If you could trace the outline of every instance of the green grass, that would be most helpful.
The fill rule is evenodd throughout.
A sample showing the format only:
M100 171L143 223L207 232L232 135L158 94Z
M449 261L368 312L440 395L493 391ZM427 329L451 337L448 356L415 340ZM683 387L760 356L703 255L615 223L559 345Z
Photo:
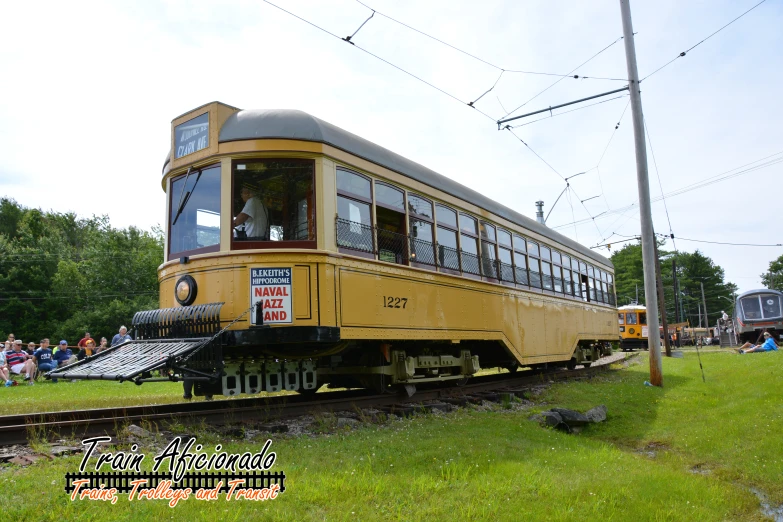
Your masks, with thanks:
M737 356L729 353L701 354L707 381L703 384L696 354L664 361L664 389L642 386L648 371L646 363L588 381L556 384L539 396L533 410L509 410L500 405L493 411L464 410L444 416L431 415L317 436L273 437L278 458L275 468L287 472L287 491L274 501L237 503L188 501L171 510L164 501L128 502L125 496L114 506L100 502L69 502L62 490L64 473L77 470L80 456L39 462L27 468L4 466L0 471L4 514L11 520L147 520L151 519L220 520L379 520L762 520L757 499L746 488L752 486L764 491L775 505L783 502L783 459L780 446L783 424L782 353ZM574 436L546 429L526 420L532 412L558 405L583 410L601 403L608 405L609 419ZM259 450L265 439L237 442L206 434L199 440L207 445L221 442L228 451ZM39 388L4 390L34 394ZM90 393L92 383L83 383L82 393Z

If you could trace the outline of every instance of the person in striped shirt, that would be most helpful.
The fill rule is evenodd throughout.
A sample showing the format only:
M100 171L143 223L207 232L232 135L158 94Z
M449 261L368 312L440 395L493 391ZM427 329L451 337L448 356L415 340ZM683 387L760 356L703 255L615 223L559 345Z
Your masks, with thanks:
M33 385L36 368L35 369L34 357L21 350L22 344L21 340L16 340L11 351L5 353L7 363L11 372L20 375L24 372L24 378L28 380L28 385Z

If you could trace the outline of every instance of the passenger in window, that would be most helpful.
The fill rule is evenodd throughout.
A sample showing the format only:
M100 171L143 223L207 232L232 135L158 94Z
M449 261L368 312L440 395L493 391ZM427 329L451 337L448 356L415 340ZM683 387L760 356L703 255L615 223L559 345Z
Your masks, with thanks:
M269 213L266 207L263 203L257 189L249 185L244 185L241 189L240 196L245 203L243 210L233 219L233 227L244 225L243 231L238 231L237 237L240 239L250 238L265 241L269 239L268 234Z

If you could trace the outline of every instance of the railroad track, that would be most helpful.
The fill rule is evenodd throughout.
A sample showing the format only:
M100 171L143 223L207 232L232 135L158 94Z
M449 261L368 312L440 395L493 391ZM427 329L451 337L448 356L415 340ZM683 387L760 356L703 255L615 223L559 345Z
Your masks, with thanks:
M512 374L508 373L473 378L463 386L435 386L428 388L420 387L414 396L408 397L397 394L376 394L363 390L340 391L318 394L316 399L311 396L294 395L248 398L226 401L211 401L143 406L109 408L0 416L0 447L27 443L32 440L53 440L63 438L82 438L105 434L114 435L130 424L149 423L156 424L175 421L182 424L203 423L214 425L240 424L250 422L266 422L320 412L354 410L358 408L376 408L390 413L411 411L415 407L426 409L422 404L433 401L461 403L490 392L522 393L520 389L544 382L586 377L609 371L609 364L581 369L537 372L527 371Z

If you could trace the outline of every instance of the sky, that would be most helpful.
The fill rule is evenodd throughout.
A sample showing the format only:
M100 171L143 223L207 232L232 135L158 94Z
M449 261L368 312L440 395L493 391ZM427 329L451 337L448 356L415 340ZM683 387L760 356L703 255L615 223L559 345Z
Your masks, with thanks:
M627 95L614 95L511 123L517 136L499 130L496 121L519 106L518 115L624 87L627 74L618 0L464 1L366 0L378 12L353 38L355 47L262 1L139 1L131 2L16 2L6 7L0 32L0 194L24 205L83 216L108 215L113 226L149 228L164 222L165 199L160 172L169 147L171 119L214 99L245 109L299 109L341 127L447 176L523 214L535 217L535 201L544 200L549 226L589 247L609 243L615 251L640 231L637 196L633 131ZM783 248L720 245L690 241L763 244L782 243L780 197L783 151L783 104L779 103L783 71L783 0L769 0L640 83L647 131L651 196L669 195L651 206L656 233L673 233L678 251L699 250L725 269L726 279L743 291L762 287L760 276ZM633 0L631 5L639 72L642 79L755 5L759 0ZM277 5L341 37L352 34L373 11L354 0L273 0ZM481 58L481 62L395 22L390 17ZM670 194L697 183L736 173L729 179L675 195ZM535 74L516 73L511 70L581 76L577 79ZM581 172L555 206L567 178ZM363 51L358 46L418 77L421 81ZM613 251L601 246L595 251L608 256Z

